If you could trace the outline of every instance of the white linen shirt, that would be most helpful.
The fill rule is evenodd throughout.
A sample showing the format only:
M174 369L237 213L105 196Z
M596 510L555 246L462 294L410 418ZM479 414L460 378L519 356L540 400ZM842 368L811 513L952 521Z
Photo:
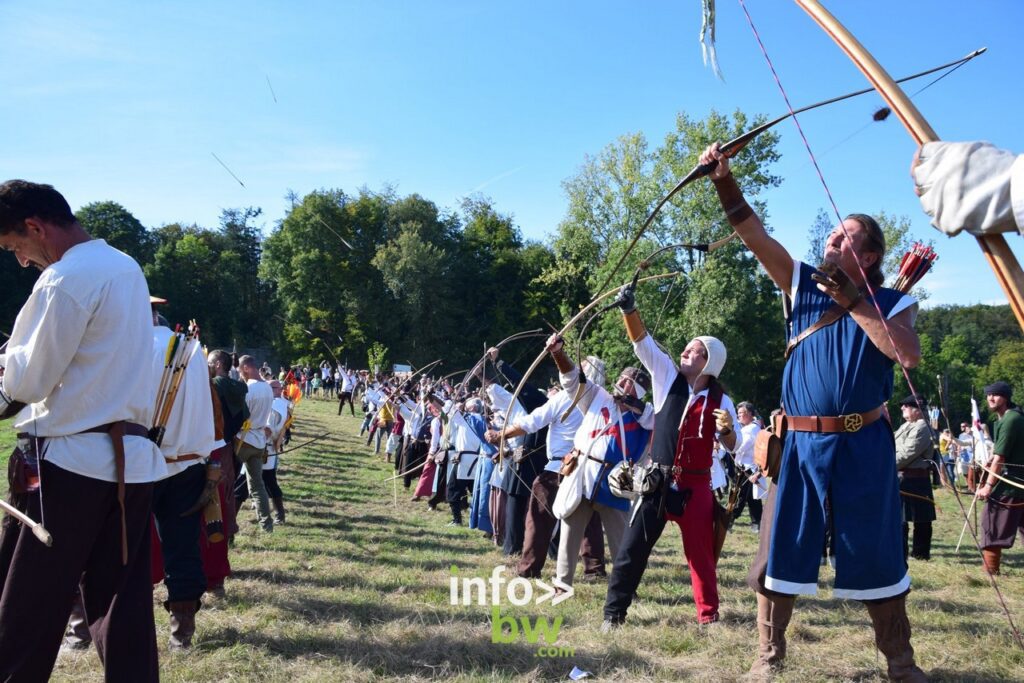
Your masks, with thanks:
M274 398L272 389L269 384L261 380L247 380L248 391L246 395L246 402L250 412L250 428L243 438L245 443L258 449L263 449L267 443L264 427L268 427Z
M754 446L757 436L761 430L760 426L756 421L752 421L749 425L741 425L737 422L734 426L738 427L737 434L737 442L734 448L734 460L736 464L742 467L749 472L753 472L758 469L754 462Z
M546 448L548 460L545 471L558 472L561 466L560 460L572 450L574 438L582 423L583 415L579 410L573 410L564 423L560 421L560 417L570 406L573 397L563 390L527 415L517 416L513 421L513 425L533 434L547 426Z
M202 458L179 462L167 462L167 477L175 475L190 466L203 463L211 452L223 444L214 438L214 420L208 367L199 344L195 344L171 412L160 449L165 458L169 459L192 454L200 454ZM153 327L153 340L154 376L157 383L163 372L168 344L173 332L165 326Z
M271 470L276 469L278 456L273 445L281 435L290 410L292 405L290 401L283 397L273 399L268 425L271 430L271 436L267 443L268 449L268 457L262 468L264 470Z
M634 343L634 352L642 364L652 377L654 410L660 411L668 395L669 390L679 374L678 366L671 359L666 352L659 347L650 334L646 334L642 339ZM723 393L721 399L720 408L728 412L731 416L734 424L738 424L738 420L733 402L729 396ZM680 419L684 419L691 405L702 396L706 397L709 393L706 388L694 394L691 387L687 403ZM734 445L734 450L740 442L737 434L737 441ZM678 427L682 428L682 421Z
M44 458L58 467L89 478L116 482L113 447L109 436L101 433L81 434L86 430L122 420L150 427L157 386L150 368L153 326L147 283L136 261L98 239L73 246L57 261L43 270L17 317L7 349L3 389L12 398L29 404L17 417L14 429L46 438ZM148 483L164 477L167 468L158 447L145 437L125 436L125 483Z

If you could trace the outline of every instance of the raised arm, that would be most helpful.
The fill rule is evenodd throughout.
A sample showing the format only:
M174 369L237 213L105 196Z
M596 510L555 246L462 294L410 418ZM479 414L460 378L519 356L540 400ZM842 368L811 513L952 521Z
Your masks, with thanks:
M788 293L791 287L794 262L792 257L782 245L768 234L761 220L746 201L738 184L731 173L728 159L719 149L717 142L707 148L699 158L702 165L716 160L719 164L710 174L728 221L746 246L757 258L773 281L784 293Z

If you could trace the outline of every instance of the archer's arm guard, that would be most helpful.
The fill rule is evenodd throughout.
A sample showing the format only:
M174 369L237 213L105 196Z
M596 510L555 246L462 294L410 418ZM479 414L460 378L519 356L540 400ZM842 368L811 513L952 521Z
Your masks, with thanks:
M623 318L629 340L635 343L643 339L647 334L646 328L636 309L623 313Z

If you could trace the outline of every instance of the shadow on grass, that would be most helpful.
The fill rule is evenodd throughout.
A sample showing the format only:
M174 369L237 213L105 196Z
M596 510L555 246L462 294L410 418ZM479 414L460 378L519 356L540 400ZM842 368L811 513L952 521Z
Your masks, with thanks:
M492 678L496 670L530 676L534 680L563 680L574 665L600 676L604 672L621 672L624 668L637 676L650 676L656 674L657 668L650 660L623 649L616 649L613 656L597 656L575 649L571 656L550 658L538 656L538 646L521 643L493 643L483 638L462 639L431 635L411 642L390 642L385 645L366 639L349 637L329 638L315 636L275 637L228 627L209 631L194 647L201 652L212 652L224 643L243 644L271 655L289 660L315 657L349 663L380 677L422 677L442 680L461 675L486 679Z

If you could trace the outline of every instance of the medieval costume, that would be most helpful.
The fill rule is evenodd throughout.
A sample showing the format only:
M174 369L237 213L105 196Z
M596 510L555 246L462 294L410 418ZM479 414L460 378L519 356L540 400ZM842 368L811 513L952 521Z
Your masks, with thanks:
M207 456L219 446L214 437L214 420L209 377L200 346L196 344L189 360L160 443L160 449L167 463L167 476L154 483L153 510L160 562L154 564L152 573L156 581L163 580L168 591L164 606L170 614L170 648L189 648L195 628L196 613L207 584L202 562L200 540L200 522L203 505L195 504L205 495L214 496L221 473L218 465L207 468ZM166 363L165 357L172 330L159 325L153 329L152 359L154 384L158 383Z
M247 482L248 496L252 498L257 513L258 523L265 532L273 532L273 520L271 516L269 498L263 480L262 471L267 451L267 439L265 429L269 423L274 398L272 390L267 382L257 379L250 379L246 382L248 389L246 401L250 414L248 431L238 436L242 441L237 453ZM242 502L236 499L236 508Z
M736 414L732 402L715 380L693 395L686 378L650 335L644 331L639 339L631 333L635 353L652 377L656 429L651 451L657 479L664 482L639 500L635 520L626 533L622 551L616 556L604 610L608 624L621 624L633 600L653 548L664 529L666 521L673 521L679 526L692 583L698 623L710 623L718 620L717 562L714 554L713 499L711 488L712 455L716 433L715 410ZM707 351L707 361L700 375L715 379L724 367L726 352L720 341L712 337L697 337Z
M138 263L99 239L76 243L42 271L17 318L7 348L4 375L0 384L0 415L9 416L16 401L27 405L13 425L38 454L39 489L27 494L27 513L42 522L56 540L52 548L45 547L26 526L5 525L0 547L13 546L4 573L0 598L0 680L47 680L54 664L76 587L80 585L86 617L108 680L158 680L158 667L149 572L150 522L153 482L166 476L167 468L159 449L146 437L152 416L155 385L150 368L153 328L147 284Z
M602 387L603 368L590 375L575 409L584 415L574 438L575 468L562 480L552 509L562 522L555 580L571 586L585 530L595 511L600 515L611 555L616 558L627 523L628 500L612 493L608 480L610 470L622 460L638 461L647 447L651 431L640 424L640 419L632 410L622 410L613 395ZM562 388L574 397L580 384L579 368L573 367L566 369L559 366ZM597 368L598 359L588 358L588 368Z

